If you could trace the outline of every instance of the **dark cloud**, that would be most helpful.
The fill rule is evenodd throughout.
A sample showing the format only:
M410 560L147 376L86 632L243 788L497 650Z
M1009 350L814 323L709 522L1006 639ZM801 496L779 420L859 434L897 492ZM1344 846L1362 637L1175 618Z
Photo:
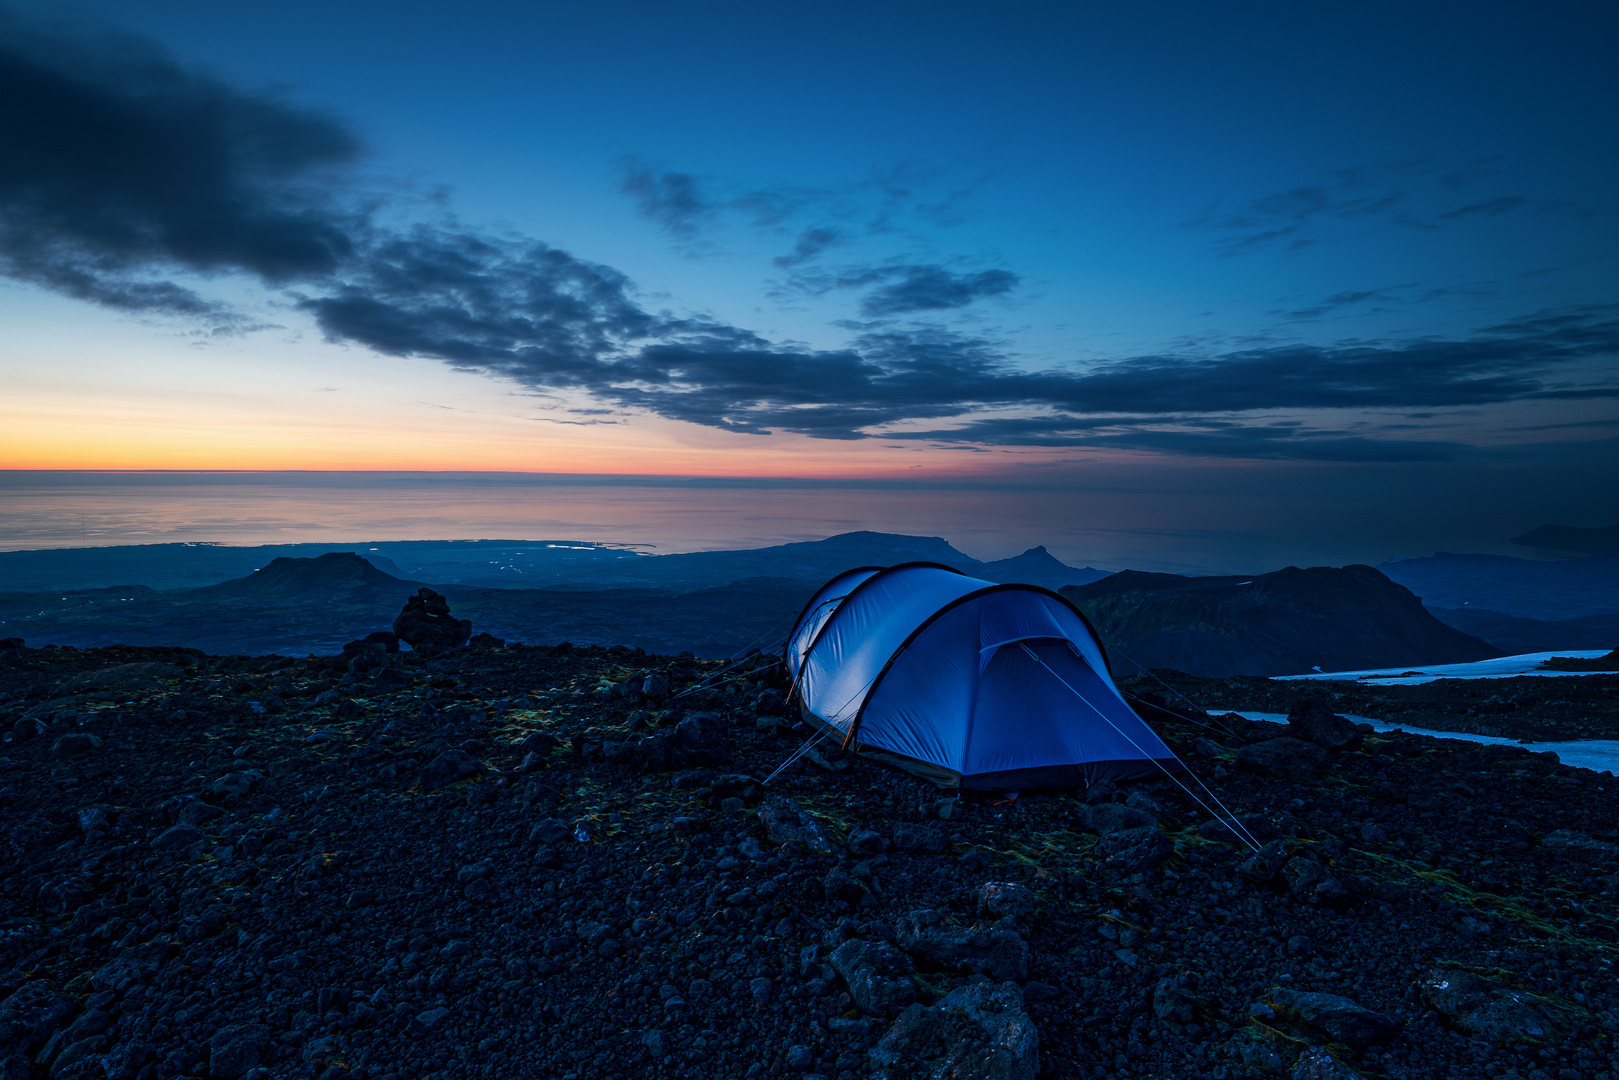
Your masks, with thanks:
M969 218L968 207L990 174L982 172L964 178L959 167L929 167L911 161L873 170L870 175L852 182L819 186L779 183L749 186L721 180L702 181L691 173L659 170L638 158L628 157L620 161L620 191L632 198L641 214L661 225L666 232L687 243L708 238L732 220L767 236L797 235L792 250L771 260L785 270L814 261L829 248L861 238L900 235L915 240L914 226L919 223L935 229L960 225ZM704 254L701 246L692 245L688 254Z
M1003 295L1011 291L1019 281L1018 276L1005 270L989 270L959 275L939 266L904 266L884 271L880 279L888 282L867 295L861 303L861 312L868 317L882 317L924 311L945 310L964 307L983 297Z
M353 253L361 219L335 204L322 172L355 159L358 140L337 120L264 94L241 91L205 73L184 69L154 45L129 37L68 38L42 32L0 12L0 199L0 272L77 297L119 308L197 314L216 308L189 288L157 276L176 270L206 273L242 270L274 284L329 273Z
M1466 205L1439 213L1437 217L1448 220L1470 216L1495 216L1522 208L1528 204L1529 200L1522 196L1513 195L1494 198Z
M329 338L392 356L423 357L509 380L534 392L574 392L594 404L744 433L794 432L825 439L920 438L965 444L1115 446L1187 454L1358 460L1450 452L1443 447L1230 419L1269 410L1441 408L1519 400L1619 396L1614 379L1578 378L1579 363L1619 352L1619 311L1608 307L1548 313L1504 323L1465 338L1266 347L1211 353L1128 357L1078 370L1023 370L992 342L924 327L869 329L844 349L820 350L774 343L740 327L646 310L622 274L532 239L488 234L450 222L404 229L383 227L336 171L356 157L357 140L333 119L184 68L152 45L111 37L69 43L6 22L0 29L0 273L117 308L204 314L215 306L186 283L211 273L248 275L290 295ZM862 309L872 317L949 310L1012 290L1018 278L1005 270L959 272L925 263L861 269L830 278L826 288L867 288ZM698 187L648 172L646 202L675 231L707 212ZM1320 214L1316 196L1298 193L1282 216ZM828 239L805 233L806 252Z
M704 198L697 178L691 174L675 172L658 172L635 159L626 159L621 165L623 172L620 190L633 199L642 215L656 222L672 235L686 240L696 235L704 221L713 215L715 207Z
M1020 283L1019 276L1003 269L959 273L937 264L907 264L845 268L838 272L814 270L796 272L776 293L781 296L800 295L819 296L835 290L871 289L862 301L860 311L866 318L884 318L898 315L964 308L980 298L1006 295ZM792 265L778 258L777 265Z
M1431 440L1376 439L1337 431L1310 430L1297 423L1247 424L1212 421L1204 418L1143 416L1104 418L1053 415L978 419L958 427L908 432L887 437L936 443L967 441L981 445L1132 450L1189 456L1272 460L1368 462L1440 461L1466 454L1471 448L1459 443Z
M839 243L842 238L835 230L821 227L812 227L801 232L792 253L774 258L774 265L786 269L801 265L817 257L829 248Z
M1382 169L1354 168L1337 171L1320 183L1301 186L1255 199L1234 210L1223 210L1217 205L1187 224L1192 227L1207 228L1218 234L1220 250L1229 255L1269 247L1296 249L1317 243L1322 224L1333 220L1372 216L1391 210L1406 200L1405 188L1391 184Z
M1491 218L1521 210L1561 211L1584 215L1591 211L1561 199L1537 199L1519 194L1479 196L1457 205L1454 198L1470 185L1494 178L1498 171L1491 165L1441 173L1424 161L1375 165L1336 170L1316 183L1302 185L1254 199L1232 209L1217 203L1185 225L1213 231L1222 254L1233 255L1269 248L1296 250L1312 245L1359 219L1379 218L1407 228L1436 232L1464 220Z
M1297 309L1272 313L1291 319L1302 320L1314 319L1338 309L1356 306L1371 302L1385 303L1398 302L1400 298L1394 294L1396 290L1407 289L1412 286L1406 285L1387 289L1344 291L1329 296L1315 304Z

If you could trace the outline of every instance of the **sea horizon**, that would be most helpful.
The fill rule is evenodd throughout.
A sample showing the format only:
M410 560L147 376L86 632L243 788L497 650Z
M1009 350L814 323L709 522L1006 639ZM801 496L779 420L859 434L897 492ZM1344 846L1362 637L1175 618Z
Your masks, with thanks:
M630 547L656 554L765 547L862 530L941 537L971 557L991 562L1040 545L1069 565L1196 574L1261 572L1287 565L1372 564L1449 549L1533 557L1534 552L1487 536L1414 518L1401 533L1358 532L1323 515L1296 514L1290 530L1281 530L1267 517L1225 514L1205 522L1196 511L1166 515L1151 493L1116 488L1081 492L968 478L920 481L878 478L787 478L540 473L247 470L0 470L0 551L190 543L236 546L412 540L504 540L585 542Z

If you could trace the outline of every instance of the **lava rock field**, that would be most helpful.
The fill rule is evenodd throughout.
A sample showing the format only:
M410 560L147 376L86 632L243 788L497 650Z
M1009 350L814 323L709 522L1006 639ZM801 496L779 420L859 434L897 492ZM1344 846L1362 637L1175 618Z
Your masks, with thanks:
M0 648L0 1080L150 1080L169 1077L407 1080L512 1077L916 1078L1425 1077L1614 1078L1619 999L1612 966L1619 941L1619 780L1520 750L1334 726L1341 701L1300 709L1289 726L1153 710L1152 724L1213 791L1167 779L1074 791L955 798L907 775L820 745L765 783L801 744L777 666L756 654L733 666L615 648L509 647L485 635L454 651L395 652L381 639L326 657L219 657L173 648ZM1316 687L1267 683L1289 709Z

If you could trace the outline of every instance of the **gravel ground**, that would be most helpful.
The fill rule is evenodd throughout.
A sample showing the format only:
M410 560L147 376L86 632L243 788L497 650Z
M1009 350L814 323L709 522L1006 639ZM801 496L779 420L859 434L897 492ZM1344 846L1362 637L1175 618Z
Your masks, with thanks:
M1289 726L1159 716L1153 723L1264 845L1256 856L1170 780L960 802L906 775L830 752L759 785L798 744L774 669L684 696L717 665L615 649L504 647L488 638L442 656L354 649L341 658L213 657L176 649L0 649L0 958L0 1079L571 1077L1242 1077L1612 1077L1619 1001L1611 967L1619 937L1615 779L1511 748L1340 730L1321 717Z

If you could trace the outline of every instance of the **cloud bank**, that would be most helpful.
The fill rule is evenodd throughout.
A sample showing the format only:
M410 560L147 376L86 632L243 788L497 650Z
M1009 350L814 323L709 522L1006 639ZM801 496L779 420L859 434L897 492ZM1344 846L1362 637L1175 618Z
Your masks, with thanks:
M0 274L120 310L221 317L222 307L196 290L199 277L240 274L282 291L311 316L328 338L390 355L431 358L537 389L583 391L604 405L742 433L793 432L824 439L899 438L1011 446L1117 446L1180 454L1373 460L1444 455L1452 448L1229 419L1261 411L1474 406L1508 401L1619 395L1613 381L1571 382L1568 365L1619 351L1619 310L1592 308L1503 324L1462 339L1259 348L1208 355L1138 355L1082 369L1024 370L990 341L925 326L868 330L844 349L817 350L771 342L744 328L646 309L623 274L540 242L447 224L398 228L380 224L375 203L344 177L361 152L360 140L338 119L184 66L150 42L107 33L93 38L53 35L0 16ZM953 310L1013 290L1019 278L1005 269L962 274L931 264L869 268L830 281L829 288L865 288L862 314L876 318ZM690 176L630 171L624 186L672 234L695 231L708 207ZM1382 206L1294 192L1266 212L1287 226L1326 213L1361 213ZM838 242L835 232L802 233L792 258L807 259Z

